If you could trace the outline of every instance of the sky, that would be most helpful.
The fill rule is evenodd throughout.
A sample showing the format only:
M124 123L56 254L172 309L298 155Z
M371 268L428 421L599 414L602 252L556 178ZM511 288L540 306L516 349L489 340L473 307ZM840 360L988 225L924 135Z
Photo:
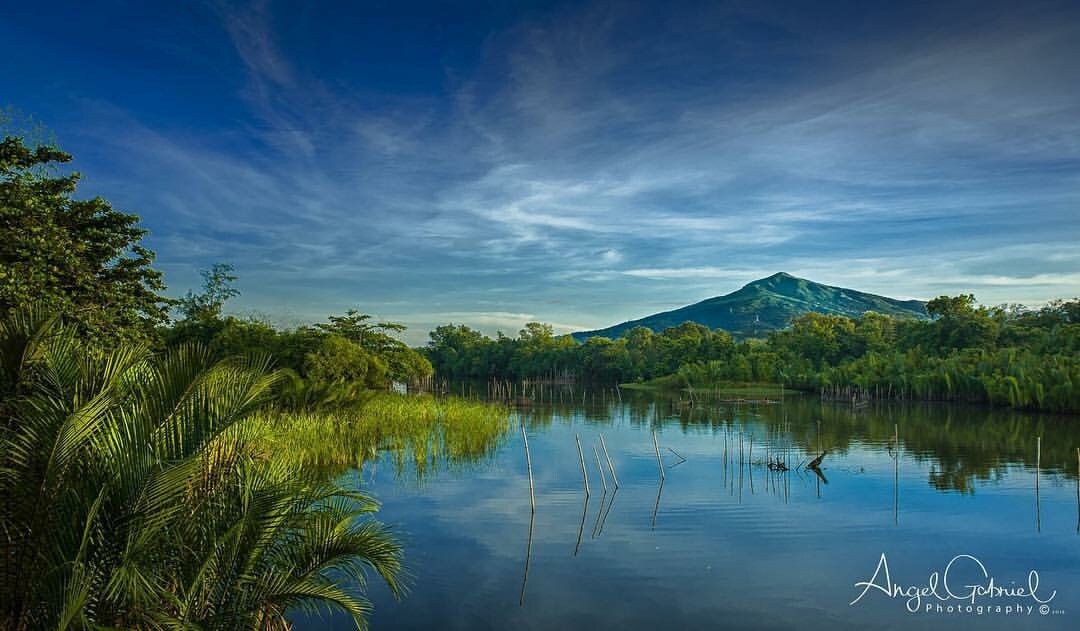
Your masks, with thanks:
M421 344L432 327L449 322L513 334L528 320L548 321L560 332L605 326L731 292L747 282L779 272L903 299L972 292L984 304L1043 302L1080 293L1080 3L1030 2L619 2L149 2L0 2L0 107L14 108L49 128L84 177L79 194L105 197L122 210L140 215L172 296L199 288L199 270L221 261L234 265L241 294L229 308L289 326L354 309L409 324L408 341Z

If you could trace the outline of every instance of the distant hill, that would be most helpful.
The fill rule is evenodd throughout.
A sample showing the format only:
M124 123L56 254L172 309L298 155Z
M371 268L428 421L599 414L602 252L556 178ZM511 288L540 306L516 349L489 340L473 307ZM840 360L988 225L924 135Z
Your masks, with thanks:
M857 317L868 311L903 317L926 318L925 302L914 300L903 301L853 290L820 284L783 273L779 273L751 282L733 293L712 298L681 308L622 323L603 329L573 333L573 337L580 341L596 336L616 338L635 327L642 326L658 331L690 321L712 328L721 328L740 338L760 336L788 326L792 318L811 312Z

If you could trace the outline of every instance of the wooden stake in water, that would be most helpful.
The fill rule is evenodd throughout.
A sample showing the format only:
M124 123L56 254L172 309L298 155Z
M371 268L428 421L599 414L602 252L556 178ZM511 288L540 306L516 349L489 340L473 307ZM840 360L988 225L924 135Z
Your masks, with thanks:
M530 491L530 495L532 511L535 512L535 500L533 474L531 464L531 456L528 444L526 431L522 423L521 428L527 460L527 466L529 478Z
M617 494L617 486L616 489L612 491L607 507L602 513L599 523L599 527L596 533L597 537L601 536L604 527L606 523L606 520L612 509L615 498Z
M599 437L601 444L603 450L608 463L610 472L612 476L613 480L614 487L617 489L619 485L614 467L605 443L604 438L602 434L600 434Z
M1036 521L1037 531L1041 531L1040 499L1039 486L1039 481L1041 465L1041 436L1037 438L1037 451L1036 468L1035 483L1036 505Z
M603 486L603 490L606 494L608 488L606 482L606 476L603 469L599 455L598 451L594 444L593 449L596 460L597 465L601 478Z
M898 524L898 512L899 490L899 467L900 455L898 439L898 424L894 424L894 506L894 524Z
M576 544L573 555L576 557L579 550L583 533L583 529L586 519L588 506L590 498L588 492L584 501L583 512Z
M533 537L533 532L535 517L535 513L531 514L529 530L527 548L527 552L522 583L519 600L519 606L523 608L524 604L527 582L527 578L531 561L531 548Z
M665 474L663 464L661 457L657 439L656 432L652 431L652 436L654 444L655 453L658 465L659 472L661 481L665 481Z
M651 525L651 529L655 529L656 518L657 514L662 491L664 486L664 481L662 478L661 483L658 487L658 491L656 499L654 506L654 510L652 514Z
M586 467L586 466L580 441L580 437L577 433L575 437L579 453L579 457L583 475L584 487L586 495L587 497L590 493Z

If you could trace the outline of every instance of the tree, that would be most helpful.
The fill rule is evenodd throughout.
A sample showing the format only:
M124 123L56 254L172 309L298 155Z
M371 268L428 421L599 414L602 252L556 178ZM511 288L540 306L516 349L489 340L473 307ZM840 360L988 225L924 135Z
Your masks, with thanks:
M437 327L429 333L429 341L423 352L441 375L452 378L483 377L497 373L484 364L484 351L494 343L481 333L464 325L447 324Z
M331 336L338 336L355 344L377 358L385 365L384 374L395 380L406 381L431 375L433 370L430 361L391 335L406 330L405 324L393 322L384 322L370 323L372 316L350 309L345 316L329 316L329 322L315 325L317 329Z
M782 348L810 361L819 368L836 363L855 354L855 322L844 316L809 312L792 320L791 329L775 333L771 337L771 345Z
M940 296L927 302L926 307L926 311L931 317L938 318L958 318L970 315L974 312L976 301L974 294L962 294L954 297L950 296Z
M340 335L332 334L324 338L318 350L308 354L305 363L305 372L309 378L317 381L331 383L346 383L359 382L371 387L383 387L386 374L386 366L384 362L361 347L355 342Z
M349 309L344 316L328 316L328 323L321 323L314 326L325 333L339 335L360 345L371 350L378 350L401 343L391 336L390 332L401 332L407 328L404 324L393 322L385 322L371 323L372 315L361 313L354 309Z
M59 165L70 162L72 156L52 146L27 147L20 138L8 136L0 144L0 316L17 307L37 303L66 314L80 333L98 341L149 336L154 326L166 321L172 301L159 293L165 289L161 273L151 267L155 254L140 244L147 231L139 226L139 217L117 211L102 197L85 200L73 199L80 174L56 175L52 173Z
M190 290L179 302L178 309L187 321L205 321L219 319L226 301L231 298L240 295L240 291L231 285L237 280L237 276L233 275L234 267L225 263L214 263L210 269L200 271L203 281L203 289L201 293L195 294Z
M934 342L938 351L946 352L950 350L977 347L989 348L994 346L999 332L999 321L1004 319L1005 315L1002 310L995 310L976 306L975 296L971 294L962 294L954 297L942 296L929 301L926 307L927 313L936 318L930 326L935 338Z
M865 352L883 353L893 348L896 340L896 322L892 317L871 311L867 311L856 322L856 335L859 348L857 354L861 355Z

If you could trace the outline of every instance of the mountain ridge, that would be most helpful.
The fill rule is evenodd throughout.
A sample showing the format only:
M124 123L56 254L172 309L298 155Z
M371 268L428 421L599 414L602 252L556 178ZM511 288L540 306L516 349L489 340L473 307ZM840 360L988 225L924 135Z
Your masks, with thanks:
M901 317L926 318L925 302L917 300L901 300L850 289L821 284L783 272L750 282L732 293L706 299L680 308L654 314L595 330L575 332L570 335L579 341L598 336L615 338L638 326L644 326L656 332L689 321L713 328L724 329L737 338L756 337L788 326L792 318L811 312L857 317L868 311Z

